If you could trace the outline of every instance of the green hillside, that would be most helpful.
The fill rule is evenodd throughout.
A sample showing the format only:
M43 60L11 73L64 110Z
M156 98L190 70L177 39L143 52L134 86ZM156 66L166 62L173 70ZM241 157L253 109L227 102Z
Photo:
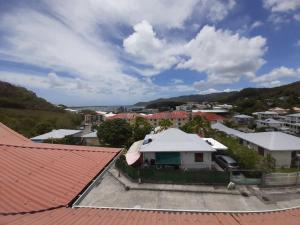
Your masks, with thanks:
M45 99L38 97L35 93L24 88L15 86L6 82L0 81L0 121L11 128L27 137L31 137L56 129L64 128L69 129L74 129L78 127L82 120L81 116L67 112L46 101Z

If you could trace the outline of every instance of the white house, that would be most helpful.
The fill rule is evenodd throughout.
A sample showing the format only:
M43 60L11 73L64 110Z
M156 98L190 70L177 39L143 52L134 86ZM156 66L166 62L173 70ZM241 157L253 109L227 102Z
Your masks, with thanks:
M242 114L238 115L233 116L233 121L237 124L243 124L245 125L253 123L254 119L254 117Z
M279 116L280 115L276 112L268 111L264 111L266 112L256 112L252 114L256 116L258 116L256 117L260 120L264 120L270 118L277 119Z
M81 136L82 138L82 140L84 144L93 146L94 145L99 145L99 139L97 135L97 131L93 131L95 132L88 133Z
M279 129L284 126L284 122L279 121L271 118L264 120L257 120L256 123L258 128L264 127L268 127L275 128Z
M285 126L289 128L289 130L295 133L300 133L300 113L296 113L294 114L290 114L285 117Z
M142 155L144 163L151 165L161 166L166 165L178 166L179 168L186 169L196 169L211 168L212 164L212 153L217 151L208 143L202 138L195 134L189 134L175 128L171 128L155 134L150 134L146 136L144 140L139 149L139 151Z
M276 167L283 167L287 168L291 167L295 158L296 154L300 153L300 138L285 133L279 132L260 132L256 133L245 133L239 136L240 139L242 139L243 143L249 147L257 151L260 155L267 156L269 153L276 161Z
M61 139L66 137L67 136L80 137L82 132L82 130L77 130L63 129L59 129L55 130L55 129L50 132L31 138L32 141L37 142L42 142L48 139Z

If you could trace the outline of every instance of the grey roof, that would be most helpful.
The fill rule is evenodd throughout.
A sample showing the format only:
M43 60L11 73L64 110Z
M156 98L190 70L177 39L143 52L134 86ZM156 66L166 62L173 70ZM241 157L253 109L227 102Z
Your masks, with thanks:
M256 114L265 114L272 115L276 115L279 113L270 111L266 111L264 112L256 112Z
M223 132L229 135L239 136L240 135L244 134L244 132L239 131L228 127L224 125L221 123L216 123L211 125L212 128Z
M56 130L51 130L53 131L34 137L30 139L33 140L44 140L52 138L53 139L60 139L65 137L66 136L77 134L83 131L81 130L77 130L63 129L60 129Z
M270 118L269 119L263 120L258 120L256 121L267 123L274 124L275 123L280 124L284 123L283 122Z
M296 117L300 117L300 113L294 113L296 114L290 114L286 116Z
M252 143L269 150L272 151L289 151L300 150L300 138L299 138L295 136L280 132L259 132L257 133L245 133L239 136L241 138Z
M97 131L93 131L95 132L88 133L82 136L82 138L97 138L98 136L97 135Z
M139 152L213 152L216 150L211 146L204 140L196 134L189 134L182 131L176 128L170 128L159 133L146 135L145 140L150 138L153 140L147 144L142 145Z
M238 115L232 116L235 118L247 119L251 119L254 117L250 116L247 116L249 115L240 114L242 115Z

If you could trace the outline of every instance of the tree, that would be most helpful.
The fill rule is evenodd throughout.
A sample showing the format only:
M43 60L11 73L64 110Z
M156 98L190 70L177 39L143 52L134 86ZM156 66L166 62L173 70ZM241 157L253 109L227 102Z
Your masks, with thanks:
M122 147L128 144L128 142L132 136L132 129L130 125L126 120L120 119L115 119L111 120L107 120L100 124L98 128L97 129L97 133L99 140L102 144L107 144L113 147Z
M200 134L203 136L207 136L210 132L211 129L209 125L209 122L203 118L199 116L197 116L190 121L185 124L185 125L181 127L182 130L188 133L191 133Z
M174 124L168 119L164 119L159 122L159 126L160 126L164 129L166 129L172 126Z
M135 120L134 124L132 126L132 132L133 130L132 136L132 140L135 141L141 140L144 139L145 136L151 132L152 128L152 127L148 121L145 118L141 117L137 117Z

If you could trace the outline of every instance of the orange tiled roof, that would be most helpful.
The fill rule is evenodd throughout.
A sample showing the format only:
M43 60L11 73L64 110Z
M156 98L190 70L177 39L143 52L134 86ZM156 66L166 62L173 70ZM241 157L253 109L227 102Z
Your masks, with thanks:
M151 119L184 119L188 118L188 113L184 111L174 111L172 112L164 112L156 113L149 115L148 115L144 118Z
M214 121L223 121L225 118L221 116L214 113L200 112L195 112L194 114L193 112L193 117L194 117L198 116L203 117L207 120L211 122Z
M138 225L152 224L163 225L167 224L206 225L289 225L299 225L300 213L300 209L263 213L211 213L181 212L152 211L132 210L103 209L83 208L77 208L73 209L69 208L60 208L49 211L32 214L28 214L21 216L0 216L0 222L3 221L8 225L33 225L58 224L71 225L75 224L90 225L105 225L109 224L120 225L129 225L133 224Z
M119 149L80 146L45 144L39 144L24 140L14 133L7 135L6 141L0 140L0 214L19 213L26 212L39 211L68 205L85 187L112 159L118 153ZM8 145L7 139L13 143ZM7 129L2 126L2 130Z

